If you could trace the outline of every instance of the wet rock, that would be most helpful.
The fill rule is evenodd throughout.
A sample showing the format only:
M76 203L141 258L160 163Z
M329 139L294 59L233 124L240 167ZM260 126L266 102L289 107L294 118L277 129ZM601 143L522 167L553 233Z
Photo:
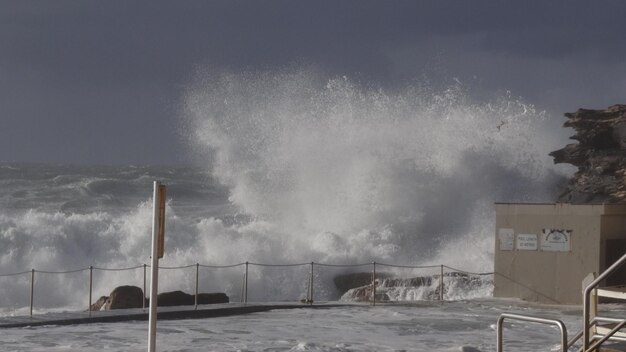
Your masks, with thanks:
M362 302L371 302L372 300L373 289L371 283L370 285L354 288L350 290L346 293L351 301ZM379 289L380 284L377 279L376 286L377 286L375 294L377 302L385 302L390 301L390 297L384 292L380 292Z
M577 132L571 138L579 143L568 144L564 148L550 153L556 163L570 163L579 169L565 187L558 201L576 204L595 203L626 203L626 105L614 105L604 110L598 110L580 109L574 113L566 113L567 120L563 126L572 128Z
M439 285L440 275L405 278L391 277L376 279L376 301L384 302L398 299L398 293L403 291L416 289L423 287L420 295L420 299L427 300L436 300L440 299L440 287ZM457 272L444 273L443 295L448 294L451 287L462 287L465 289L478 289L483 284L480 276ZM342 296L342 300L362 302L371 302L372 298L372 285L370 284L359 287L350 289Z
M119 286L114 289L111 293L104 306L104 310L120 309L139 308L143 307L144 298L144 294L142 289L138 287L134 286Z
M145 307L149 307L149 299L145 298L141 288L134 286L121 286L114 289L111 293L109 297L105 296L100 297L90 308L92 311L118 309L139 308L143 308L143 299L145 299ZM195 305L195 295L188 294L182 291L161 292L158 296L158 306L176 306ZM224 293L198 293L198 305L206 304L229 303L229 297Z
M158 295L158 306L177 306L190 305L194 305L194 296L183 292L184 291L173 291L169 292L165 292Z
M182 291L172 291L170 292L165 292L158 295L158 306L174 306L195 305L195 295L188 294ZM230 298L224 293L199 293L198 296L198 304L205 304L228 303Z
M433 277L430 276L426 277L401 278L392 278L384 279L381 286L384 287L413 287L430 286L433 281Z
M198 304L212 304L225 303L229 303L229 297L224 293L199 293L198 296Z
M336 287L340 294L342 295L351 289L368 285L371 285L372 279L372 272L359 272L357 273L352 273L335 276L333 280ZM376 273L377 278L387 278L392 276L387 273Z
M101 296L95 303L91 304L90 309L92 311L99 311L104 309L105 307L105 305L109 297L105 296Z

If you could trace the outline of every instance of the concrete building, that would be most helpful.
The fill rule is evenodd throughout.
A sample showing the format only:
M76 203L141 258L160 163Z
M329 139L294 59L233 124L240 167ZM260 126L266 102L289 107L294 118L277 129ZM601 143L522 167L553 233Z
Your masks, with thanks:
M552 204L514 204L496 203L496 223L494 297L515 297L530 301L563 304L582 304L582 280L591 272L599 273L609 266L626 252L626 205L609 204L593 205L575 205L562 203ZM607 280L606 286L626 283L626 267Z

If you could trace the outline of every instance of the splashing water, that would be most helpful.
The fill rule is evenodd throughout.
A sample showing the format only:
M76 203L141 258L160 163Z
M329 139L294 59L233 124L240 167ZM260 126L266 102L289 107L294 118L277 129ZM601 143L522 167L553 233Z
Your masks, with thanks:
M494 201L551 201L561 177L546 154L563 144L547 126L545 116L530 105L506 95L491 102L473 103L460 84L439 92L415 85L391 92L359 85L344 77L322 81L316 73L302 71L285 73L199 74L184 94L183 130L197 155L210 161L205 170L129 166L119 168L0 164L0 273L39 270L65 270L90 266L109 268L131 267L148 262L150 237L152 180L161 179L168 187L166 253L161 265L257 263L291 263L316 262L349 264L375 261L402 264L445 264L470 271L492 271ZM270 268L250 267L250 300L302 299L307 289L308 267ZM87 271L64 275L37 274L35 307L84 306L88 291ZM204 270L200 274L200 291L225 291L234 301L240 298L242 267L220 270ZM28 303L29 275L0 278L0 307L25 307ZM94 272L94 297L107 294L118 284L142 285L142 270ZM160 291L181 289L193 293L195 273L193 269L161 271ZM331 279L344 269L315 268L315 299L338 299ZM407 278L426 275L419 272L402 274ZM399 292L398 298L412 295L406 292Z
M344 77L321 82L310 72L292 72L279 74L262 73L203 75L187 90L186 113L194 145L211 154L214 161L210 167L214 176L230 188L230 200L253 219L247 226L259 221L272 225L272 248L279 247L278 258L339 262L354 262L375 260L420 263L438 261L483 271L492 269L493 201L549 201L554 198L555 184L560 180L547 154L557 144L546 126L545 116L530 105L507 95L493 102L479 104L471 102L459 84L439 93L413 86L391 93L378 89L361 87Z

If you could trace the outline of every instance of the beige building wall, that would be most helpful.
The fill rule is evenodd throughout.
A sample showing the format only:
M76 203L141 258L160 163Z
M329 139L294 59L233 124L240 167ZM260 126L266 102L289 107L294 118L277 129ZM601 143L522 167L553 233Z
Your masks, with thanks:
M626 244L626 206L614 205L529 204L511 204L497 203L496 208L496 243L494 263L495 279L494 297L515 297L531 301L562 304L578 304L582 303L581 284L585 276L592 272L599 272L606 267L606 248L608 241L612 240ZM541 239L544 229L570 230L571 249L567 251L550 251L541 249ZM513 233L516 241L514 248L510 249L510 244L504 243L499 235L501 231ZM533 239L533 235L537 235L537 247L533 250L522 250L517 248L517 240L521 239L521 244L526 243L527 248L532 248L532 242L529 246L527 238ZM611 252L620 252L615 249Z

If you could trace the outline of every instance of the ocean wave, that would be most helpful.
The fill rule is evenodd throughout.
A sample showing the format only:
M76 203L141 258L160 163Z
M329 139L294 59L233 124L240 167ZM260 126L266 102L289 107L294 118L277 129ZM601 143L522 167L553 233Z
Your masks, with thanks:
M103 268L139 268L121 272L97 271L94 295L106 295L117 285L143 283L141 264L149 262L152 181L159 180L168 186L166 253L161 265L267 263L280 264L321 262L333 264L353 264L380 261L398 264L445 264L473 271L491 271L493 260L493 201L550 201L564 175L546 154L563 144L546 123L545 115L530 104L506 94L490 102L473 102L458 84L439 92L415 85L393 92L362 86L343 77L323 81L309 72L198 75L185 94L184 124L191 148L207 160L205 168L141 166L80 166L37 164L0 164L0 255L1 273L34 269L63 270L92 265ZM248 276L251 300L299 300L307 294L310 268L305 265L294 267L251 266ZM69 305L87 296L86 272L65 275L38 275L38 292L46 292L37 304ZM224 291L236 300L241 296L243 266L225 269L201 269L201 291ZM317 266L314 275L316 299L338 299L331 279L348 270ZM0 307L23 301L29 278L1 277ZM194 269L163 270L162 290L194 290ZM398 292L398 296L411 296L409 292Z

